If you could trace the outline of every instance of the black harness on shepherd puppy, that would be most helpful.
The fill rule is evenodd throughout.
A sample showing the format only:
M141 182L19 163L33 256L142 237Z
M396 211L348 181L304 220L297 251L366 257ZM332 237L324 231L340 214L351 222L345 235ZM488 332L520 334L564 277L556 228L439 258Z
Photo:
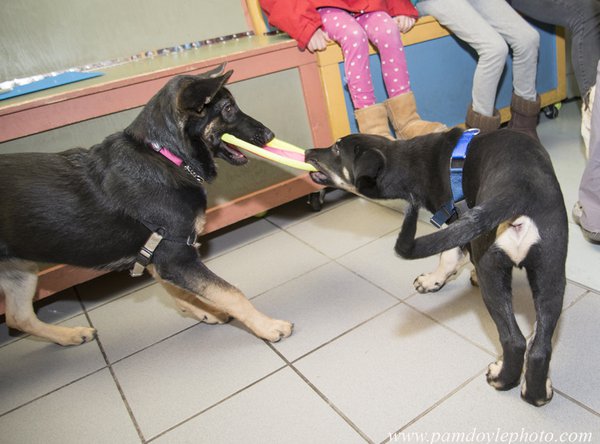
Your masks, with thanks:
M146 242L137 254L135 262L130 270L131 277L138 277L142 276L145 269L151 263L154 252L163 239L175 242L183 243L189 246L200 247L197 241L198 235L194 232L187 236L182 236L174 235L171 230L167 230L165 227L143 220L139 221L150 230L151 234ZM183 168L198 182L202 185L205 181L201 174L188 165L179 157L175 155L172 151L153 142L149 144L152 149L163 156L175 165Z

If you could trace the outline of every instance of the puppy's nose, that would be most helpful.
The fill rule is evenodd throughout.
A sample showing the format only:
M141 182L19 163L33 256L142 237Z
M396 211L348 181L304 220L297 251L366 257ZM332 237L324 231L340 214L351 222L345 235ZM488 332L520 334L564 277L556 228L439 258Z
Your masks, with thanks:
M262 134L263 139L263 143L266 143L272 140L275 136L275 135L269 128L265 128L263 131L263 136Z
M317 155L316 151L320 150L318 149L320 148L312 148L314 149L309 149L305 150L305 162L307 162L310 160L314 159L316 160L317 159Z

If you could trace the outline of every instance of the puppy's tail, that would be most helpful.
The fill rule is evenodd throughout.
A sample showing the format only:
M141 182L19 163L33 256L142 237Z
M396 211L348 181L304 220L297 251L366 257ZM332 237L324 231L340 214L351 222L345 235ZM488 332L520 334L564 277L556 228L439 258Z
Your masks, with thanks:
M420 237L415 239L418 215L418 207L410 205L405 214L405 218L395 246L395 251L401 256L408 259L414 259L426 257L457 247L461 247L468 244L472 240L494 229L503 221L508 219L505 212L498 212L497 216L489 212L487 208L494 208L492 201L486 204L476 206L467 211L456 221L446 228L425 236Z

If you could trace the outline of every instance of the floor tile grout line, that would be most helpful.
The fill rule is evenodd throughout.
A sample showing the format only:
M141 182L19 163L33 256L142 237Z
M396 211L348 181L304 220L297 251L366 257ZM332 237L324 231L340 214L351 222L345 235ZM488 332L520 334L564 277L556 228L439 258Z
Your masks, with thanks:
M336 205L333 207L323 211L315 214L307 218L290 225L283 227L268 219L268 216L263 218L264 221L270 224L279 231L270 232L263 235L259 235L258 237L247 242L243 242L239 244L232 248L205 259L203 257L207 265L213 260L238 250L252 244L277 234L281 232L284 232L291 235L298 240L302 241L301 239L293 235L287 231L287 228L298 224L302 222L313 218L321 214L334 210L334 209L346 204L348 202L344 202ZM315 247L310 246L314 250Z
M132 423L142 444L146 442L143 433L131 407L127 399L123 389L114 370L103 345L101 340L97 335L96 340L97 344L113 381L118 391L122 401L128 413L129 418ZM80 294L76 288L74 290L84 310L84 314L90 326L94 327L92 320L84 305Z
M151 437L145 442L145 444L149 443L174 430L184 424L192 420L213 409L254 386L286 368L288 368L287 363L260 378L234 392L202 410L170 427Z
M563 316L565 312L569 310L576 305L581 301L592 293L590 290L588 290L576 297L569 305L565 306L563 304L563 307L561 311L561 317Z
M153 278L145 284L138 287L138 286L130 290L126 290L123 294L106 301L97 304L92 307L87 308L83 302L84 296L80 296L80 293L79 285L72 287L75 292L79 295L81 299L82 305L84 310L90 312L105 306L115 301L118 301L139 291L147 288L155 284L156 282Z
M275 226L283 230L289 227L292 227L304 222L312 219L335 209L343 206L353 201L352 197L346 197L341 197L339 201L330 202L330 206L324 205L322 209L318 211L307 210L307 215L296 221L291 223L284 226L279 225L273 221L269 219L268 214L264 219Z
M80 293L78 285L70 287L73 291L78 299L79 305L82 307L80 311L72 315L65 317L65 318L55 322L55 323L60 324L71 320L88 312L98 309L132 294L138 291L146 288L157 283L153 280L148 282L148 284L136 288L110 300L106 301L88 309L83 302L84 297ZM31 335L22 333L22 335L11 340L10 341L0 345L0 350L4 347L22 340L31 336Z
M274 231L262 234L255 238L247 241L243 241L240 243L236 243L235 246L225 250L212 256L207 257L203 257L199 252L200 258L204 263L208 265L212 261L239 250L253 244L273 236L279 233L279 231ZM202 236L200 238L202 244ZM209 243L209 241L205 243Z
M341 255L333 257L310 244L305 240L301 237L289 231L288 228L291 228L298 224L291 225L284 227L280 227L280 229L315 251L323 255L333 261L337 261L337 260L358 250L388 235L397 231L401 228L401 222L398 226L393 229L389 230L359 246L341 254ZM367 201L376 205L378 205L389 210L393 212L401 213L388 207L378 204L368 199L362 198ZM331 211L344 205L347 205L355 200L349 200L346 203L340 204L333 208L327 211ZM361 199L361 196L357 196L357 199Z
M403 301L405 304L407 306L418 313L424 316L443 328L452 333L456 335L470 344L489 355L494 359L499 359L499 355L497 353L487 349L483 346L473 341L461 333L455 330L449 326L436 319L427 313L421 311L417 308L412 305L407 301Z
M329 260L327 262L314 266L314 267L304 271L304 272L274 286L264 290L257 294L251 297L247 297L248 300L253 301L265 295L270 292L283 286L287 284L303 277L319 269L329 265L335 261Z
M379 317L383 315L389 311L403 304L402 300L394 303L394 304L369 318L364 320L334 337L322 343L299 357L295 358L290 361L286 358L286 362L291 362L289 363L294 364L308 356L330 344L348 334ZM278 350L277 352L279 355L280 353Z
M399 429L395 432L390 433L390 436L393 436L404 432L407 428L416 423L437 408L463 389L472 382L486 373L487 369L479 371L475 374L459 385L454 389L445 395L429 407L405 424ZM390 442L390 437L389 437L380 443L385 444Z
M197 322L180 330L176 332L170 334L164 337L133 352L127 355L114 360L110 365L114 365L119 363L136 355L151 348L164 342L199 325L203 322Z
M295 373L303 380L305 384L306 384L339 416L357 433L369 444L375 443L340 409L323 393L291 362L270 343L268 345L287 365ZM293 361L297 362L298 360Z
M40 400L52 394L81 381L89 377L106 369L108 367L104 366L93 371L89 373L72 380L43 394L36 397L0 414L0 418Z
M338 262L338 260L334 260L334 262L345 269L353 274L360 279L368 283L398 301L403 302L415 295L417 293L416 289L413 293L409 293L409 295L403 298L395 295L389 291L378 284L374 282L367 277L343 264L345 263Z
M590 413L598 417L600 417L600 412L597 411L583 403L583 402L576 399L556 387L553 387L554 392L559 394L561 396L575 404L584 409Z
M334 261L341 259L383 238L395 232L401 228L401 224L393 230L387 231L376 237L352 249L345 252L340 255L332 256L320 250L303 239L297 235L289 231L285 230L288 234L309 247L328 258ZM392 250L394 246L390 246L390 250Z
M596 289L579 282L575 281L572 279L567 278L566 281L571 284L581 288L581 289L598 294L600 294L600 289Z

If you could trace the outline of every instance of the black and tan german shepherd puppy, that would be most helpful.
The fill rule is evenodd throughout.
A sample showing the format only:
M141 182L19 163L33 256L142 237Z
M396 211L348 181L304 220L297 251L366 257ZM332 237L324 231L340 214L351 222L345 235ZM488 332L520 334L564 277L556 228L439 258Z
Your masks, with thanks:
M31 308L37 281L37 262L70 264L85 267L113 270L133 269L140 275L145 266L175 299L180 309L190 313L201 321L220 323L234 316L261 338L276 341L291 334L292 323L272 319L256 310L239 290L211 272L202 262L197 249L196 237L202 233L207 202L203 183L212 181L217 174L214 158L219 157L236 166L248 162L244 155L221 141L222 134L229 133L254 144L263 145L275 136L268 128L240 111L230 92L224 86L233 71L224 73L221 66L207 73L174 77L150 100L130 126L88 149L77 148L54 154L0 154L0 293L4 293L6 304L6 322L8 326L65 345L79 344L94 339L96 331L87 327L67 328L42 323Z
M445 229L415 239L418 208L423 207L434 213L452 198L450 179L450 157L463 132L457 128L444 133L433 134L402 141L390 141L379 136L353 135L341 139L328 149L314 149L306 152L306 160L320 170L311 174L314 181L320 184L344 189L370 198L407 200L409 205L395 248L397 253L408 259L426 257L443 251L437 271L419 276L414 283L419 292L438 291L464 261L463 248L469 251L485 303L497 327L503 350L503 359L489 365L487 380L495 389L506 390L519 384L522 371L526 374L521 393L526 401L538 406L549 402L553 393L548 373L552 347L551 341L561 310L566 281L565 272L568 233L566 211L561 191L547 152L538 142L526 135L510 130L501 130L477 136L471 141L463 167L462 186L469 209ZM514 266L525 268L533 295L536 312L536 330L528 345L516 322L512 306L511 275Z

